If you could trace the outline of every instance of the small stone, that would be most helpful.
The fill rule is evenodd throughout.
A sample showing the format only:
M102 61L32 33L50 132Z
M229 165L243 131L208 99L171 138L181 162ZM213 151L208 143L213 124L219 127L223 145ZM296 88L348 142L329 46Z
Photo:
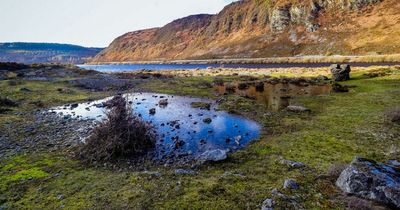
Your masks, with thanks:
M292 106L288 106L286 109L288 110L286 111L298 113L310 112L311 110L305 107L301 106L297 106L291 105Z
M269 198L268 198L265 200L264 201L261 208L263 210L273 210L273 207L274 203L273 199Z
M305 164L301 162L297 162L289 160L283 160L282 159L281 164L284 164L290 167L291 168L295 169L305 167Z
M77 108L79 105L78 103L73 103L75 104L71 104L70 108L73 109Z
M155 108L151 108L149 111L150 116L151 115L155 115L156 113L156 109Z
M207 118L203 120L204 123L209 124L213 121L212 120L211 118Z
M158 104L162 107L164 107L168 105L168 99L163 99L159 101Z
M25 87L24 87L19 90L22 92L31 92L33 91Z
M192 175L196 174L196 172L192 170L188 169L176 169L175 172L175 174L180 175Z
M291 179L286 179L284 183L284 189L291 189L296 190L300 188L297 182Z

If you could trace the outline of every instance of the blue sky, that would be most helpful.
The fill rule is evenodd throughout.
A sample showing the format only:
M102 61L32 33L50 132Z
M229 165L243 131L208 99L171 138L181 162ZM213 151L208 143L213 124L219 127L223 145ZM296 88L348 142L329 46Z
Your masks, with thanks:
M64 43L76 44L85 46L100 47L105 47L116 37L129 31L162 26L175 19L194 14L205 13L213 14L218 12L226 5L235 0L0 0L0 18L1 22L0 31L0 42L14 42L18 41L31 42L41 42Z

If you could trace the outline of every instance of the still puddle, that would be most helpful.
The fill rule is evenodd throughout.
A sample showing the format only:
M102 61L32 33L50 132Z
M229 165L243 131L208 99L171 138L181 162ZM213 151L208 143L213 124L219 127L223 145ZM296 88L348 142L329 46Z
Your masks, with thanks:
M255 122L236 115L229 114L225 112L216 110L217 106L213 100L149 93L135 93L125 95L135 113L142 117L145 120L152 123L157 132L158 136L157 144L155 152L159 158L169 158L185 156L190 156L195 157L208 150L220 149L227 150L236 150L245 146L252 140L257 139L260 133L260 126ZM102 120L105 116L105 110L103 103L111 98L87 103L69 105L55 108L49 111L58 113L71 118L84 118L98 120ZM193 108L191 104L195 102L210 103L209 109ZM168 104L163 106L159 105L160 100L168 100ZM151 113L150 109L155 109L155 113Z
M301 85L288 83L282 83L272 84L265 82L254 82L246 83L234 82L229 84L219 85L215 86L215 89L218 94L236 94L247 98L254 99L265 105L269 110L278 111L283 109L290 105L290 100L295 97L302 96L311 96L328 95L332 90L331 84L325 84L313 85L309 84L305 85Z

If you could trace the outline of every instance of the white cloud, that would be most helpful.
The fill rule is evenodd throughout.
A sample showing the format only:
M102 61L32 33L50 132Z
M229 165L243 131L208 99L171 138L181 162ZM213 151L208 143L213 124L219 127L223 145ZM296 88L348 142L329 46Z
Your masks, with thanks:
M126 32L141 29L161 26L175 19L194 14L205 13L216 13L233 0L0 0L0 18L1 22L0 35L0 42L15 41L54 42L78 44L86 46L106 46L116 37Z

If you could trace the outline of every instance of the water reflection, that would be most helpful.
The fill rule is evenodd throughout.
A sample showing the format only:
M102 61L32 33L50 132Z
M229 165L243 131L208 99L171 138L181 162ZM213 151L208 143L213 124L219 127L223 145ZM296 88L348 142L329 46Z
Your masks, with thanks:
M219 85L215 86L216 92L220 94L236 94L241 96L247 98L253 99L258 101L265 105L269 110L277 111L285 108L290 105L290 100L297 96L309 96L326 95L330 93L332 89L331 84L321 84L317 85L307 84L298 85L300 84L282 83L273 83L273 84L266 82L233 82L231 83L227 83L223 85Z

